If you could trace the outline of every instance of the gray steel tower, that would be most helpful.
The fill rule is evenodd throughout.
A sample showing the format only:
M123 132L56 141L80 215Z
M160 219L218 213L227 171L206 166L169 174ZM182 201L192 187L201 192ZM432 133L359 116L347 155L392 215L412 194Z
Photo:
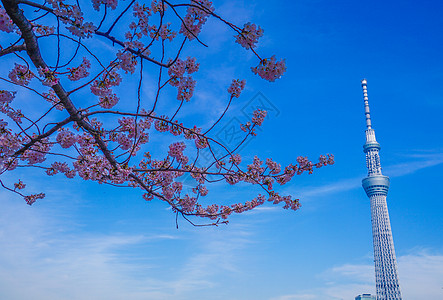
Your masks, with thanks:
M368 170L368 177L363 179L362 184L365 191L370 200L373 240L377 300L402 300L398 279L396 259L389 217L386 199L390 182L389 177L382 175L379 153L380 145L376 140L374 131L371 126L370 112L369 107L367 89L367 79L361 81L363 89L364 103L366 119L366 142L363 147L366 155L366 162Z

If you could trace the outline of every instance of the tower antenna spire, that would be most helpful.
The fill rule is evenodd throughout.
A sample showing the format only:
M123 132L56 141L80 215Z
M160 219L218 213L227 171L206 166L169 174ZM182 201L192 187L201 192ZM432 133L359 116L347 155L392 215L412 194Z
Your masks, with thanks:
M371 129L371 122L369 104L368 100L367 85L367 80L365 79L364 78L361 82L363 90L363 94L365 111L366 121L367 129Z

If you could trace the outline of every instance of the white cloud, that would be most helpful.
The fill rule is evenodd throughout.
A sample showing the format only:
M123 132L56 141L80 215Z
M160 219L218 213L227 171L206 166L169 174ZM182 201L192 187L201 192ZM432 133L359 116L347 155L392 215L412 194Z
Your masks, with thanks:
M389 166L383 169L383 173L392 178L399 177L411 174L423 169L439 165L443 163L443 153L437 153L433 154L411 154L406 156L420 160L410 161ZM362 175L357 177L344 179L330 184L313 187L309 187L299 188L296 193L305 200L311 198L319 196L323 196L350 190L357 188L361 188L361 181L365 175Z
M439 299L443 299L443 254L431 254L427 251L419 250L407 255L398 256L398 267L399 279L403 298L410 300ZM287 300L310 299L316 300L325 299L344 299L351 300L356 296L363 293L370 293L375 294L374 266L371 264L346 264L331 268L319 275L325 282L324 286L310 290L306 290L296 293L273 298L271 300Z
M236 257L250 243L247 225L237 224L235 232L214 228L185 234L186 238L192 235L193 243L187 238L186 246L194 245L192 251L178 258L176 263L166 261L176 259L167 254L150 252L140 254L137 249L151 249L155 247L166 250L168 240L177 240L182 238L168 233L149 235L134 234L130 235L119 234L85 233L77 229L71 230L64 224L73 224L72 220L61 219L33 207L28 207L20 201L16 201L3 197L7 193L1 193L2 203L0 215L0 298L11 300L32 299L39 300L64 299L68 300L85 299L153 299L165 300L170 299L194 299L196 294L210 292L212 287L220 287L220 277L243 272L238 266L239 260L245 257ZM181 243L174 242L175 247L180 247Z
M411 300L432 299L443 299L443 255L435 254L431 254L426 251L422 251L417 254L411 254L402 256L398 258L399 275L402 293L405 299Z
M151 268L153 263L138 259L135 264L126 262L130 258L122 250L155 240L177 238L170 235L161 234L157 236L125 235L83 234L70 232L63 220L57 219L53 216L47 216L40 210L29 207L20 201L16 202L4 197L5 193L2 193L2 208L0 212L0 298L13 300L18 299L128 299L145 299L149 292L143 286L142 279L130 277L142 268L145 272ZM137 294L132 293L137 290Z
M408 156L421 159L417 161L407 162L386 167L384 170L389 176L394 177L398 177L411 174L419 170L426 168L435 166L443 163L443 153L439 153L435 154L412 154Z

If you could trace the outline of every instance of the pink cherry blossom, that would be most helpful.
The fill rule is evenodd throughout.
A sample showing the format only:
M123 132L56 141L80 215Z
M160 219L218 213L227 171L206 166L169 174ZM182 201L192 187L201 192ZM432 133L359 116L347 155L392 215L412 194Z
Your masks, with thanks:
M285 61L286 60L276 61L275 55L270 58L262 59L257 67L251 68L254 74L258 74L260 77L264 79L272 82L281 77L286 70Z
M10 33L14 31L15 27L15 26L10 18L2 6L0 6L0 30L5 32Z
M119 99L116 94L112 93L109 93L109 94L99 97L99 105L104 108L108 109L111 108L116 105L119 101Z
M178 86L178 92L177 99L181 101L185 100L187 103L192 98L194 91L196 83L196 81L189 76L188 76L181 78L181 79Z
M250 23L246 23L240 34L239 33L236 37L236 42L238 43L248 50L251 48L255 48L259 38L263 36L263 29L255 24Z
M24 197L25 200L28 205L31 205L37 201L35 200L42 199L46 196L45 195L44 193L40 193L38 194L34 194L27 196Z
M20 190L25 188L26 187L26 183L25 185L20 179L19 182L15 183L14 184L14 189L16 189Z
M181 27L180 32L190 40L192 40L199 35L203 25L206 23L207 19L210 14L214 9L212 6L212 2L205 0L197 0L192 2L197 6L188 6L187 13L183 20Z
M70 73L68 76L69 79L73 81L76 81L89 76L89 74L88 70L91 66L90 61L85 57L83 57L83 60L79 67L73 68L68 68L68 69Z
M5 103L8 104L12 102L12 101L15 97L16 92L11 92L4 90L0 90L0 105Z
M74 144L75 144L77 140L75 135L73 133L66 129L62 129L58 134L56 139L62 148L69 148Z
M124 52L118 51L117 56L119 60L119 67L125 71L125 73L131 72L129 73L133 74L134 73L137 62L136 57L132 54L129 52Z
M82 180L141 189L145 201L156 199L166 202L178 216L197 216L211 220L213 225L222 224L233 213L242 213L269 202L282 205L286 209L299 209L299 200L278 193L275 188L287 183L295 176L333 163L333 155L322 155L316 163L301 155L295 163L283 167L272 159L255 157L249 161L230 149L218 141L213 129L220 121L208 125L205 120L192 118L184 108L201 86L196 84L196 79L217 78L218 73L195 74L201 68L193 54L205 57L204 53L193 52L192 45L205 46L205 39L200 39L200 34L209 17L235 31L236 42L260 59L256 46L263 32L260 26L248 22L241 28L214 11L212 2L205 0L193 0L186 3L155 0L146 2L129 1L117 9L118 0L92 0L92 7L98 12L104 4L106 11L97 13L75 1L59 0L47 0L38 5L23 1L19 3L20 11L8 10L10 17L0 5L0 29L4 33L18 33L20 38L9 37L6 48L0 47L1 57L17 61L8 75L19 92L26 89L33 97L20 97L21 101L14 101L15 91L0 90L0 113L6 116L7 120L0 119L0 174L4 174L12 186L5 188L22 196L29 205L44 197L43 192L23 197L22 191L26 185L17 178L9 180L21 173L8 172L24 165L45 171L48 176L63 174L69 179L78 175ZM210 183L219 182L226 185L247 184L255 187L264 194L237 203L224 199L224 205L213 203L208 195ZM261 60L252 71L270 82L280 78L286 69L284 60L277 61L275 56ZM247 123L241 125L243 141L256 133L257 127L262 125L267 112L257 108ZM225 109L220 111L222 117L228 115L232 100L240 96L245 87L245 80L233 79L227 90L230 97ZM176 102L170 102L171 85L177 91ZM26 100L26 109L15 108ZM161 152L165 140L169 148ZM96 100L90 98L87 93L97 96ZM38 9L37 16L30 9ZM54 47L53 51L47 52L48 47Z
M38 70L39 75L44 78L42 82L44 86L52 86L58 84L59 79L55 77L54 73L47 67L39 67Z
M10 71L8 76L11 80L13 82L20 85L28 85L30 81L34 76L34 74L30 71L28 67L15 63L15 64L14 68Z
M112 9L116 9L117 5L117 0L92 0L93 6L94 9L98 11L100 10L100 6L101 4L105 4Z
M253 116L251 120L253 124L256 124L257 126L261 126L267 114L267 111L265 110L257 109L253 112Z
M232 95L234 97L239 98L240 95L242 90L244 89L246 82L247 81L243 80L235 79L237 80L232 80L232 82L229 88L228 89L228 93Z

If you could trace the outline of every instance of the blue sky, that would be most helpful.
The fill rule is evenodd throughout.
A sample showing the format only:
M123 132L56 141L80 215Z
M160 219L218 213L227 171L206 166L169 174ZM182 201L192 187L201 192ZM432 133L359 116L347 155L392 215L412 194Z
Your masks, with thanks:
M37 171L19 170L14 173L36 191L45 190L46 198L29 207L20 198L0 190L0 299L250 299L282 300L351 299L360 293L375 293L369 200L361 187L361 180L366 174L363 146L365 123L360 79L367 78L373 126L380 144L383 173L391 178L388 204L398 263L400 285L405 300L443 299L443 209L441 183L443 179L443 126L440 119L443 111L442 10L440 1L350 1L303 0L296 1L228 1L214 2L217 11L239 25L251 21L263 27L266 32L257 49L266 56L273 54L286 59L287 73L275 83L264 82L250 72L249 67L256 64L254 58L232 42L232 33L215 21L210 21L201 36L210 48L184 49L190 53L195 53L207 68L202 71L194 102L185 109L185 118L194 118L203 125L214 119L226 99L221 97L232 78L245 78L248 86L216 132L220 132L231 122L246 120L243 112L256 97L273 109L259 134L240 151L246 161L254 156L271 157L284 165L295 161L297 155L307 155L314 160L319 154L334 153L336 160L335 166L320 169L312 175L301 175L280 190L301 199L302 207L297 213L269 206L231 218L229 225L211 228L194 228L181 219L177 230L174 216L164 203L143 201L139 191L118 189L78 180L66 180L62 176L46 177ZM217 187L209 193L215 200L249 199L255 196L254 190ZM159 141L158 150L167 149L168 143ZM149 97L149 79L143 91ZM204 113L191 114L195 107Z

